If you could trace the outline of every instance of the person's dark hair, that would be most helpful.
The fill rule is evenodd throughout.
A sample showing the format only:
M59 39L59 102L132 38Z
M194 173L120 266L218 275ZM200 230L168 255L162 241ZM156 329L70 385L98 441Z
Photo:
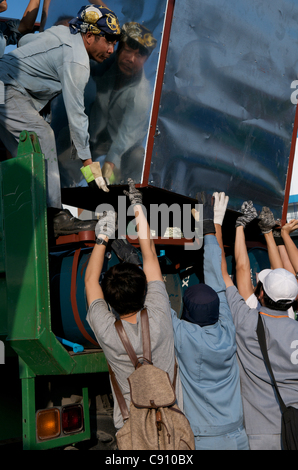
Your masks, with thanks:
M101 284L105 299L119 315L123 315L139 311L143 308L146 294L147 282L145 274L137 265L129 263L121 263L110 268L105 274Z
M261 292L261 290L263 287L263 285L261 281L258 281L258 282L255 288L254 293L257 298L258 298Z
M264 289L263 290L264 294L263 299L265 308L266 307L273 310L287 311L293 304L293 301L288 300L286 299L282 299L276 302L273 301L266 293Z

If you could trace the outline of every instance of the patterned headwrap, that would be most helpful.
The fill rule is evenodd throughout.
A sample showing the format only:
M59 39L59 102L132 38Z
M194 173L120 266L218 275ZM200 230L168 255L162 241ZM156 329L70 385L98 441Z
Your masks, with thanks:
M82 7L79 11L76 18L74 18L69 22L70 32L73 34L91 32L96 35L104 36L106 34L117 36L116 40L119 40L121 32L120 24L117 17L114 12L107 8L102 6L94 5L88 5Z
M153 36L151 31L142 25L138 23L134 22L128 22L123 25L121 41L126 42L132 39L138 43L142 46L148 51L149 56L157 45L157 40Z

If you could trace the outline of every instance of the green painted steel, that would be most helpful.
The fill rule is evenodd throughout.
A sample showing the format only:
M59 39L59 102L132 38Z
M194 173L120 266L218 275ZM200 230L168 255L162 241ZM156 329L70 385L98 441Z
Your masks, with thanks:
M0 163L0 182L2 193L0 208L0 340L4 341L6 354L10 352L19 357L19 375L22 386L22 417L24 449L50 448L81 441L90 437L88 398L88 389L83 389L83 399L85 428L81 433L40 443L36 442L35 415L35 380L37 376L45 376L79 374L91 374L108 371L106 360L101 350L88 354L74 355L69 353L57 339L51 328L51 316L49 270L46 192L45 162L35 133L25 131L21 133L17 158ZM0 411L5 404L5 400L0 405Z
M17 158L6 161L1 164L2 208L2 214L5 227L5 235L2 240L5 263L5 277L7 304L6 309L6 321L2 315L0 335L7 333L7 341L18 355L36 375L46 375L88 373L107 371L107 365L102 351L77 357L71 356L56 338L51 328L51 318L48 250L45 169L44 159L39 146L38 140L35 134L24 131L20 136L20 143Z

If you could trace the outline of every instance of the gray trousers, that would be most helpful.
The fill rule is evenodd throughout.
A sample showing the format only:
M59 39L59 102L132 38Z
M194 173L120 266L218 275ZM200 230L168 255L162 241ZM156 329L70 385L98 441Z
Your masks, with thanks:
M5 103L0 105L0 138L5 146L14 158L17 156L17 152L20 133L25 130L30 132L33 131L37 134L42 152L45 157L47 192L47 203L48 207L61 208L61 192L60 177L56 147L54 132L51 127L36 110L29 96L22 94L17 90L10 86L5 86Z

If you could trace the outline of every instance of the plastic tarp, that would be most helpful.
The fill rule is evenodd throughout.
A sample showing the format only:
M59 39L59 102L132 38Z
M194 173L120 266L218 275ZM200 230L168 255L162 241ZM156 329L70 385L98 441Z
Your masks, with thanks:
M258 209L264 205L270 207L277 216L281 216L292 138L296 107L291 101L291 83L298 78L298 65L298 4L296 0L197 0L176 0L158 119L158 135L155 139L149 184L194 198L198 191L225 191L230 197L229 208L239 210L244 200L253 200Z
M109 151L112 145L121 160L121 168L116 168L115 174L116 178L115 183L126 183L127 177L131 176L139 183L141 179L154 89L167 0L162 0L114 0L105 2L110 9L114 11L119 20L121 27L128 22L136 22L150 30L157 43L155 48L144 64L142 71L142 88L135 85L140 84L140 80L136 79L127 84L125 92L121 94L112 85L118 77L110 71L114 69L109 67L109 75L105 70L107 60L97 67L95 62L91 60L91 71L90 80L85 91L85 110L90 122L89 130L91 142L96 135L96 144L92 148L92 159L102 164L109 155ZM51 102L52 117L51 125L55 133L61 180L62 188L73 188L87 185L80 171L82 163L78 158L70 136L67 118L61 94ZM67 24L68 20L76 16L82 5L90 5L79 0L51 0L47 21L45 27L48 28L57 24ZM125 174L127 161L135 174ZM107 107L107 99L111 103L111 107ZM129 98L124 102L125 93ZM106 128L103 127L102 122L107 123ZM142 115L138 114L142 108ZM98 133L96 128L99 124ZM117 57L115 52L113 57Z

